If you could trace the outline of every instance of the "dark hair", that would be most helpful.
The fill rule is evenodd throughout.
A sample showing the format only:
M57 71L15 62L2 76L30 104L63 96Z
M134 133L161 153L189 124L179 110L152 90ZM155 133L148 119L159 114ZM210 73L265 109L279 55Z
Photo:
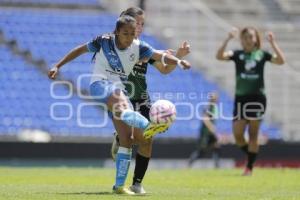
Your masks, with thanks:
M259 50L260 49L262 45L261 37L258 30L256 28L252 27L246 27L242 29L240 33L240 37L241 37L245 34L251 32L249 31L253 31L255 32L256 40L257 38L256 46Z
M123 15L125 16L120 16L117 20L114 32L112 33L116 34L117 31L121 29L124 25L133 24L137 23L136 22L135 18L132 17L128 15ZM92 58L92 62L96 60L95 59L96 54L95 52Z
M136 22L135 18L132 17L128 15L123 15L125 16L120 16L117 20L115 29L114 33L115 33L119 30L125 25L131 24L135 24Z
M127 9L120 14L120 17L126 15L130 16L134 18L136 17L144 14L144 10L138 7L131 7Z

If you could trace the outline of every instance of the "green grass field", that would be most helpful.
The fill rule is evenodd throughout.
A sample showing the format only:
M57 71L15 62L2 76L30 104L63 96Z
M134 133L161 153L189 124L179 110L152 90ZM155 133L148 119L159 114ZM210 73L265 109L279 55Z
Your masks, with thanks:
M135 196L131 197L125 196L118 196L111 193L111 189L113 182L114 170L110 169L74 167L0 167L0 199L10 200L17 199L39 200L70 199L74 200L78 199L83 200L88 199L151 199L155 200L166 199L174 199L178 200L187 199L226 199L231 200L236 199L240 200L253 199L290 199L300 199L300 170L282 169L256 169L253 177L244 177L240 176L242 170L190 170L186 169L182 170L149 170L144 182L145 189L149 192L146 196ZM132 175L130 174L128 183L129 185Z

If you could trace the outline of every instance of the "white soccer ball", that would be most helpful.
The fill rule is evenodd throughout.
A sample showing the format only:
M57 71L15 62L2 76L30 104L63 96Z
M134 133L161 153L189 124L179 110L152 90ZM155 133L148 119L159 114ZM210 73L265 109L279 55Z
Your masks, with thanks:
M158 100L151 106L150 111L150 119L152 123L159 124L171 124L176 118L176 109L175 105L171 102L167 100Z

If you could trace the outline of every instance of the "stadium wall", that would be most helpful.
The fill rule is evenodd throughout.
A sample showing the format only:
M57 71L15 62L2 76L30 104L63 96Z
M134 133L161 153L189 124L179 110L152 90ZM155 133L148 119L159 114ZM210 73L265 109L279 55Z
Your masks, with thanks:
M35 160L44 159L91 159L102 160L110 158L110 143L36 143L6 142L0 142L0 159L37 159ZM300 167L300 143L294 143L290 142L288 143L280 141L271 141L266 145L261 146L261 151L257 165L271 167ZM187 159L192 151L195 149L195 143L192 141L178 140L174 139L172 142L161 140L154 141L153 154L153 159ZM233 159L237 166L241 166L245 160L243 155L235 145L225 145L221 147L221 158L229 159ZM209 158L209 153L204 157Z

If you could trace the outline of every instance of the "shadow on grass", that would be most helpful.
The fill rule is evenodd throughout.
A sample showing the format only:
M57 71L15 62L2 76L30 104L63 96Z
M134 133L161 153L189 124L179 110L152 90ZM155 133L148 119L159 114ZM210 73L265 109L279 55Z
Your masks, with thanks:
M71 192L67 193L57 193L55 194L62 195L100 195L98 196L107 195L117 195L117 194L110 192ZM149 196L149 194L145 195L147 194L136 194L131 196Z
M55 194L64 195L115 195L111 192L71 192L67 193L57 193Z

